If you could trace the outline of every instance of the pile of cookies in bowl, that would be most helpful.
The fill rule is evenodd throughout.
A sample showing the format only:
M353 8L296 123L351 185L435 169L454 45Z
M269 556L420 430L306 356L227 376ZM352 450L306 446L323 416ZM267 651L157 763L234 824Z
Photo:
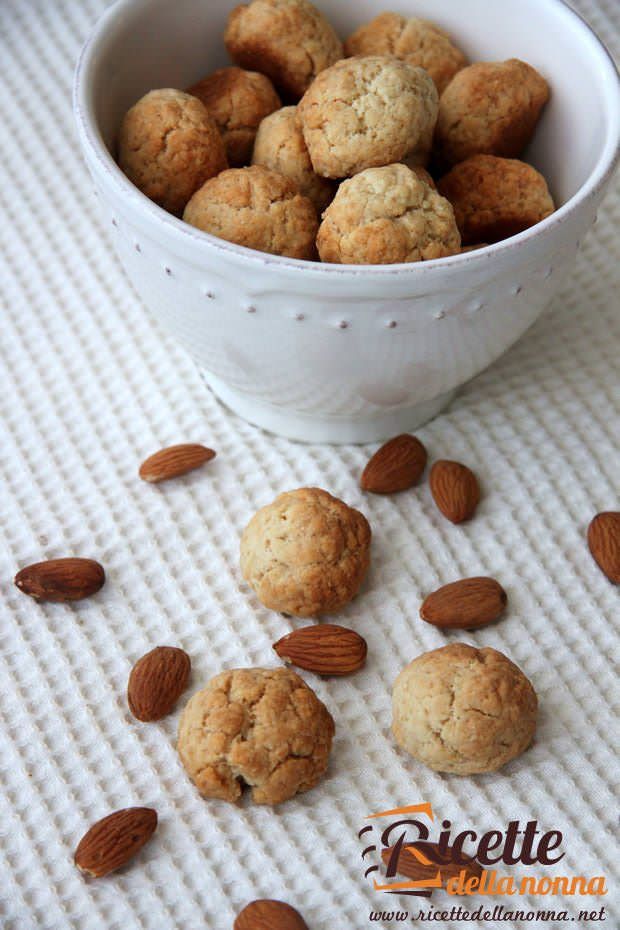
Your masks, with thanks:
M304 260L353 265L407 263L441 258L503 240L540 222L556 209L544 176L522 159L551 94L546 80L535 68L520 60L469 63L457 40L434 23L389 12L381 13L342 42L323 14L308 0L254 0L231 11L223 41L234 64L209 73L189 88L154 88L134 104L124 116L117 139L118 164L127 176L150 200L195 227L219 238L259 251Z

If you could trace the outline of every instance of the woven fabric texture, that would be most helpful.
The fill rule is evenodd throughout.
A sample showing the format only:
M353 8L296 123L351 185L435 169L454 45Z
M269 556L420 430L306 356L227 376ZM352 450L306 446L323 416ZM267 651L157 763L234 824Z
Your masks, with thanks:
M228 930L241 907L254 897L283 897L301 910L311 930L367 927L369 911L412 903L374 893L364 875L358 832L371 812L428 799L439 817L484 831L517 819L564 831L565 855L557 874L606 875L610 893L584 901L594 909L606 904L609 928L619 927L618 862L610 837L617 821L613 743L618 593L591 561L583 539L595 512L619 508L620 194L617 183L580 253L575 271L546 315L511 352L462 391L447 413L419 432L433 457L462 459L479 473L485 492L477 519L465 527L452 527L435 510L427 486L395 498L364 496L356 481L372 448L303 446L266 435L230 414L210 395L193 363L152 321L119 268L75 139L70 100L73 67L80 47L106 0L4 0L0 6L0 208L0 293L4 311L0 355L0 466L2 477L0 576L3 604L0 620L0 925L7 930ZM281 491L310 483L324 487L366 512L374 531L374 563L363 594L337 618L367 637L370 658L364 671L346 680L307 678L336 717L337 731L329 774L319 787L276 810L202 801L182 770L174 747L178 713L157 724L138 724L127 711L125 693L129 668L154 644L179 644L193 657L192 692L224 667L276 664L271 644L291 628L290 620L262 608L241 581L238 566L238 536L251 514ZM473 778L437 775L397 751L389 731L391 682L405 662L447 638L416 616L422 596L443 583L476 573L496 576L509 592L510 612L504 621L464 638L503 650L527 672L538 692L542 711L535 746L500 774ZM85 882L72 863L73 849L88 825L109 811L134 804L155 806L160 829L132 866L105 881ZM13 587L12 576L23 564L68 554L96 557L105 565L108 581L98 596L75 605L39 605ZM179 441L203 442L219 452L208 468L164 487L151 487L136 478L139 461L158 448ZM616 0L576 0L576 6L618 55L620 51L620 7ZM566 898L563 905L575 916L580 899ZM537 908L541 899L524 899L519 906Z

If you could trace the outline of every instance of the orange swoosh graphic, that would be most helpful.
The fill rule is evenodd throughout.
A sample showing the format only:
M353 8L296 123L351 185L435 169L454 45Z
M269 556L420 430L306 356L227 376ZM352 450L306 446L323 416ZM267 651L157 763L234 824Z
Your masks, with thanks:
M434 816L432 811L432 807L430 803L424 803L422 804L412 805L384 811L378 812L367 816L365 819L370 819L389 816L412 813L424 813L432 820L434 820Z

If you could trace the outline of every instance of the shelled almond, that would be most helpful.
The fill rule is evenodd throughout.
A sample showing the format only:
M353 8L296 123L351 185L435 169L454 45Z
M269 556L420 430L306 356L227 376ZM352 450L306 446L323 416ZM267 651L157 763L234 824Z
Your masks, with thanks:
M458 462L445 460L438 460L432 467L429 479L431 493L438 508L447 519L456 524L464 522L472 518L480 501L480 489L478 481L474 473L466 466Z
M285 903L274 899L259 899L248 904L238 915L234 923L233 930L308 930L308 926L296 909Z
M191 660L185 651L176 647L158 646L140 658L132 668L129 679L127 693L129 707L134 717L143 722L149 722L158 720L170 713L182 693L186 689L191 669Z
M397 864L397 872L415 881L430 882L437 877L437 872L441 872L441 883L444 888L449 880L456 877L464 870L466 880L472 877L480 878L483 869L478 862L459 853L454 852L450 846L443 851L438 843L424 841L413 844L416 850L427 860L428 865L419 860L411 846L404 846L399 854ZM385 864L389 864L395 847L391 847L382 850L382 858Z
M286 661L300 668L326 676L344 676L362 668L366 661L367 649L366 641L354 631L341 626L330 624L319 624L301 628L286 635L276 642L273 647L277 654Z
M363 490L378 494L389 494L405 490L416 484L423 475L428 458L426 448L417 437L407 434L402 434L386 442L370 459L361 475L360 486Z
M133 807L119 810L98 821L88 830L79 843L74 855L74 861L79 870L90 877L100 878L124 866L148 841L156 830L158 819L156 811L150 808L140 807Z
M40 601L61 602L77 601L90 596L99 591L105 582L105 573L101 564L92 559L68 557L38 562L23 568L15 576L14 583L22 592Z
M179 444L162 449L147 458L141 465L139 471L139 476L144 480L151 483L157 483L181 476L200 467L211 460L216 456L216 452L211 449L199 444Z
M610 512L598 513L592 521L588 529L588 543L590 551L598 566L612 583L620 585L620 512Z
M505 591L495 579L487 577L473 577L460 580L443 586L427 596L420 607L420 615L423 620L442 629L474 629L482 627L498 619L505 610L507 603L507 596Z

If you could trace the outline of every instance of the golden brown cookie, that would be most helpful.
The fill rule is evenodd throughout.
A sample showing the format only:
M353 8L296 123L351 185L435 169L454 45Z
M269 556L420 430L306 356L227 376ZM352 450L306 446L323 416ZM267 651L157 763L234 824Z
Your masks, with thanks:
M533 739L536 727L537 699L534 689L524 673L502 653L490 648L478 649L462 643L454 643L419 656L401 671L394 684L392 729L397 742L406 752L436 771L465 775L495 771L525 751Z
M341 178L351 176L369 167L382 166L402 160L428 141L435 125L438 108L438 97L436 87L426 71L392 57L370 56L339 61L317 77L298 105L298 113L314 170L324 177Z
M448 33L434 23L419 18L409 18L393 12L384 12L360 27L345 41L344 48L346 56L392 55L415 66L423 67L431 76L440 95L456 73L467 65L467 58L463 53L452 41Z
M145 195L171 213L180 215L191 196L206 180L216 175L227 167L224 144L215 123L202 103L193 96L174 89L159 89L148 92L126 114L121 125L118 142L118 163L125 174Z
M250 786L252 800L259 804L275 805L315 786L326 771L335 727L330 713L311 688L294 672L285 668L245 668L229 670L218 674L188 702L181 717L178 738L178 751L186 771L204 797L234 802L240 800L244 786Z
M277 87L298 100L319 72L343 57L342 43L327 20L309 0L253 0L248 4L237 6L230 14L224 40L228 51L234 61L243 67L256 70L270 77Z
M193 195L184 212L183 219L192 225L221 238L259 251L301 259L312 259L316 257L315 240L318 222L315 208L311 201L300 194L293 182L278 173L259 166L236 169L229 169L206 183Z
M451 204L407 167L401 163L378 168L368 169L341 184L333 201L324 213L317 240L320 259L325 262L348 264L385 264L428 260L459 253L461 243Z
M293 181L303 195L311 199L320 215L333 198L336 188L334 182L321 177L314 172L294 105L276 111L262 121L258 129L251 162L279 172Z
M476 155L457 165L437 183L439 192L451 202L464 245L496 242L514 235L534 225L555 211L554 203L544 178L535 168L519 160L500 158L488 155Z
M474 64L458 72L441 96L438 119L435 134L435 146L438 158L445 164L455 164L475 154L482 153L506 157L519 157L531 139L544 107L551 95L547 82L533 67L516 58L503 62L483 62Z
M269 505L259 510L248 523L241 538L240 559L242 575L266 607L296 616L306 617L335 612L344 606L357 594L369 566L371 531L367 520L361 513L323 490L316 488L302 488L281 494Z
M215 121L223 138L229 165L234 168L250 164L257 129L262 119L281 107L281 101L268 77L257 72L247 71L237 67L227 67L217 70L189 88L187 92L197 97L205 106Z

